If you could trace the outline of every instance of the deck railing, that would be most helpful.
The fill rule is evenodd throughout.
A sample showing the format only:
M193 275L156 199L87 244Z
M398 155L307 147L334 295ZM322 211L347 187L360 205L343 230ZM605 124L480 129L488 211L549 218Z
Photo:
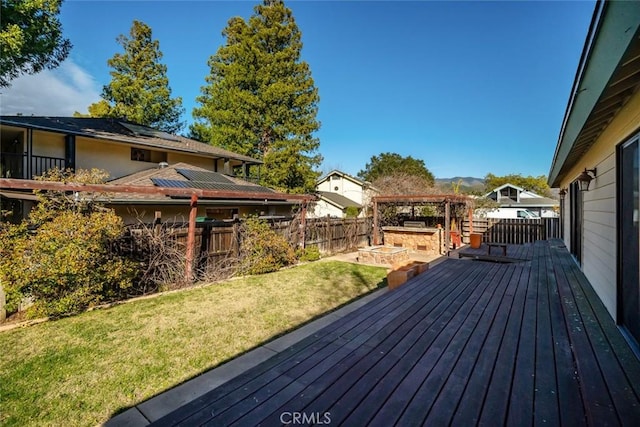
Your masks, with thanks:
M9 178L26 179L41 175L47 171L55 168L62 169L66 169L66 160L63 158L47 156L32 155L31 158L30 170L28 167L28 156L24 153L10 153L2 152L0 155L0 177L5 178Z

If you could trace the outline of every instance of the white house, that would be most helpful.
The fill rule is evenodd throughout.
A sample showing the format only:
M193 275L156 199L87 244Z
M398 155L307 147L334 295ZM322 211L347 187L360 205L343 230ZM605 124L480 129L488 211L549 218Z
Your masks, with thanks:
M576 75L547 181L551 186L561 189L561 218L565 243L609 312L638 351L640 339L639 229L640 213L640 149L640 1L598 1Z
M342 218L346 216L348 208L358 209L358 217L363 217L367 215L367 208L370 204L371 198L377 191L367 182L337 170L334 170L322 177L317 182L316 189L319 200L315 203L315 207L313 211L313 216L318 217L323 217L328 216Z
M486 216L490 218L530 218L529 212L535 217L558 217L559 201L542 196L538 194L515 185L508 183L493 190L485 195L485 197L499 203L499 208L486 211Z

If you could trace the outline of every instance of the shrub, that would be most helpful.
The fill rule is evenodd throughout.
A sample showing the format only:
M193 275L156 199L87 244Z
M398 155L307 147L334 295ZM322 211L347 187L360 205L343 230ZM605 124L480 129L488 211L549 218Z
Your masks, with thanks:
M301 261L309 262L312 261L316 261L320 259L320 252L317 246L308 246L303 249L298 249L297 254L296 252L297 258Z
M286 239L278 234L265 222L255 217L250 217L244 221L241 231L242 235L242 241L240 247L240 274L261 274L276 271L285 266L295 263L296 258L294 250Z
M360 213L360 209L354 206L350 206L346 208L345 211L346 218L357 218Z
M39 203L29 216L29 220L19 225L1 225L0 238L0 278L8 296L8 310L15 310L23 297L30 297L34 303L28 314L32 316L48 315L54 317L74 313L96 304L118 298L131 286L135 275L134 263L117 255L112 249L115 241L122 235L124 228L121 218L112 211L95 202L92 194L78 194L68 195L62 192L38 192ZM102 175L97 171L80 171L78 180L71 173L51 171L47 176L49 180L86 181L101 181Z
M6 295L6 308L7 312L12 313L18 310L18 306L25 296L22 290L22 275L24 274L23 261L25 249L28 241L28 234L25 222L17 225L4 223L0 225L0 284L3 288Z

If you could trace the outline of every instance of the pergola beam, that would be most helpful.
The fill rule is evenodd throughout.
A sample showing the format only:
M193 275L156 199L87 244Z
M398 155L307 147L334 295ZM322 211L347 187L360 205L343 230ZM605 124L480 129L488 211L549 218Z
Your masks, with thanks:
M310 195L277 193L273 192L250 193L246 192L214 190L210 190L191 188L178 188L124 185L102 184L92 184L72 183L32 180L0 178L0 189L42 190L111 193L132 193L150 195L159 195L185 197L190 197L195 194L198 198L210 198L256 200L280 200L306 202L316 198Z

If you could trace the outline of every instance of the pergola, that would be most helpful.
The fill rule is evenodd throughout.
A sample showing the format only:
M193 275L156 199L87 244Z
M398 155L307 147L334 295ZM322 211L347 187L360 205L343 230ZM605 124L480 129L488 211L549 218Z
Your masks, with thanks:
M378 207L381 205L408 205L413 207L417 205L432 204L438 204L444 207L444 212L445 222L444 226L445 238L445 248L448 253L450 246L450 237L451 215L452 208L463 206L467 208L469 218L472 218L472 210L469 206L472 199L469 196L457 194L442 194L432 195L399 195L377 196L372 198L373 206L373 241L374 245L380 245Z

